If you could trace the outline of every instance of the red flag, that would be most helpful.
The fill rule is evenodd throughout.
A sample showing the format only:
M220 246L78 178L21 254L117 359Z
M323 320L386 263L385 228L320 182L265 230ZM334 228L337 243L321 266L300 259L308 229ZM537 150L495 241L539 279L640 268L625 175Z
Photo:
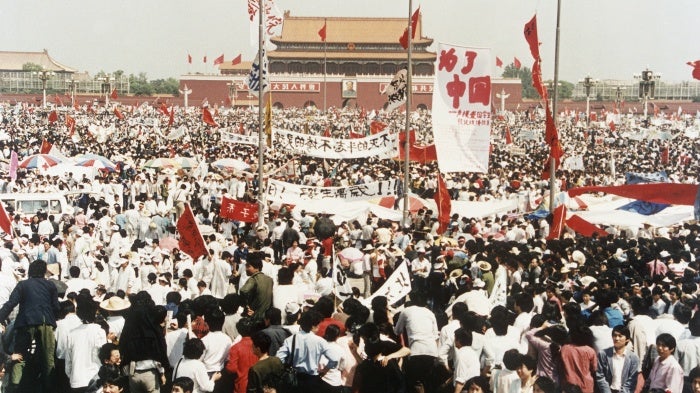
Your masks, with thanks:
M666 146L661 150L660 155L660 162L665 165L669 163L669 157L670 153L669 148L670 147Z
M52 111L51 111L48 117L48 119L49 123L53 123L57 121L58 119L58 115L56 111L54 110Z
M437 206L439 227L436 233L442 234L447 228L450 222L451 208L451 199L444 180L441 174L438 172L438 186L434 198Z
M573 215L568 219L566 221L566 225L571 229L585 237L592 237L593 234L596 233L601 237L607 237L608 233L604 230L585 220L577 215Z
M564 204L562 204L555 209L554 212L553 222L546 240L558 239L560 237L565 224L566 216L566 208Z
M611 120L609 124L609 126L610 130L614 132L616 129L616 127L614 121Z
M548 100L548 95L543 82L540 61L539 59L534 61L532 71L532 82L533 86L543 100L546 101Z
M187 56L187 60L189 64L192 64L192 57L189 53Z
M240 54L234 58L231 63L232 66L234 66L241 63L242 61L242 54Z
M208 56L204 55L203 60L204 63L208 62L207 61L207 57Z
M595 112L590 112L590 121L597 121L597 113Z
M113 100L119 99L118 98L117 90L115 87L111 93L110 98Z
M688 62L686 63L692 67L693 67L692 76L695 79L700 80L700 60L697 60L693 62Z
M326 137L330 137L332 136L329 128L327 126L326 128L323 136Z
M356 133L352 131L349 131L349 138L352 139L357 139L364 138L365 136L364 134L360 133Z
M52 145L48 140L44 139L43 138L42 143L40 149L40 154L49 154L50 150L51 152Z
M202 121L208 125L215 127L218 127L218 125L214 120L211 113L208 109L209 108L203 108Z
M545 142L551 147L555 146L559 144L558 131L554 122L552 114L548 104L545 106L546 112L546 119L545 138ZM559 158L561 155L555 157Z
M500 68L502 68L503 64L502 60L498 57L496 57L496 66Z
M76 101L73 106L75 111L80 111L80 107L78 103Z
M258 204L242 202L223 196L220 211L220 216L223 218L228 218L237 221L251 223L256 223L258 220Z
M411 17L411 39L415 39L418 21L420 13L420 6L414 12ZM406 28L402 36L400 37L399 42L404 49L408 49L408 28Z
M196 220L189 204L185 204L185 210L181 217L177 220L177 229L180 236L178 246L181 251L189 255L195 262L200 256L204 256L208 254L207 249L197 224Z
M76 122L75 119L70 116L71 115L66 114L65 121L66 126L69 128L69 136L71 136L74 134Z
M124 116L118 108L119 107L115 107L114 109L114 113L116 117L120 120L123 120L124 118Z
M423 146L411 145L409 148L409 161L413 162L426 163L437 161L437 155L435 145L431 145ZM405 153L404 144L400 142L399 147L399 152L395 159L398 160L405 160Z
M5 209L3 203L0 203L0 229L1 229L7 234L11 237L13 237L11 222L9 215Z
M175 108L171 107L169 112L169 116L168 127L170 127L173 125L174 121L174 109Z
M695 199L699 186L696 184L672 183L647 183L645 184L624 185L616 186L592 186L572 188L567 191L570 197L578 196L587 193L594 193L601 192L621 196L627 198L636 199L648 202L691 206L695 204Z
M408 136L409 140L409 144L411 145L415 144L416 140L416 135L414 130L410 130ZM400 146L404 146L406 138L406 133L402 131L402 132L399 133L399 142Z
M514 56L514 66L516 69L520 69L521 67L521 63L516 56L515 58Z
M63 106L63 102L62 101L58 95L59 94L55 94L54 101L55 104L59 106Z
M213 65L216 65L223 64L224 60L224 56L223 54L221 55L215 59Z
M536 60L540 59L538 35L536 13L530 21L525 24L524 29L524 35L529 46L532 57Z
M322 28L318 31L318 34L321 39L322 42L326 42L327 23L324 19L324 24Z
M505 139L505 143L508 145L512 144L512 136L509 127L506 127Z
M243 123L239 123L239 128L238 133L242 135L245 134L245 129Z
M387 126L387 124L381 122L376 120L375 120L371 122L370 127L370 133L372 134L376 134L384 130Z
M160 105L159 109L164 115L169 116L169 112L167 107L165 103L164 102Z

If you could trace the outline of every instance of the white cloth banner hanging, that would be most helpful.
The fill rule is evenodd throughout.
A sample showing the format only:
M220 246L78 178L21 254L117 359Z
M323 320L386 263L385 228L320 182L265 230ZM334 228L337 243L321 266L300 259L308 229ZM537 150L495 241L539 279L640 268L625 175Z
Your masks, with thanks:
M266 190L266 201L278 201L290 204L298 204L304 201L315 200L331 200L333 199L345 201L373 199L388 196L398 196L399 180L393 179L363 184L354 185L346 187L318 187L301 185L269 179Z
M375 157L382 159L389 159L398 156L398 133L390 134L388 130L362 138L350 139L338 139L289 131L273 128L272 137L273 149L290 153L314 157L330 159L342 159Z
M404 260L396 269L382 286L368 298L361 300L362 303L366 305L370 305L373 298L379 296L383 296L387 298L387 304L392 305L402 299L411 292L411 282L409 272L407 267L408 263Z
M231 128L227 128L220 131L221 135L221 141L234 144L245 144L258 146L259 142L258 134L248 135L244 135L228 131Z
M491 83L490 70L492 69L490 49L461 47L440 43L435 68L435 79L432 106L432 115L433 131L440 172L487 172L489 157L489 141L491 121Z

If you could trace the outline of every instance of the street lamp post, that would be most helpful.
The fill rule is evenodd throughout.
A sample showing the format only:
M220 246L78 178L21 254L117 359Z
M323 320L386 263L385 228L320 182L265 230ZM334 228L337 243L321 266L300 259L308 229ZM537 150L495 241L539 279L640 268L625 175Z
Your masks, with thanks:
M617 86L616 89L616 103L618 110L621 114L622 110L621 105L623 97L623 92L626 88L623 86Z
M75 107L75 96L77 85L78 85L78 81L74 80L72 76L71 78L68 82L68 86L71 93L71 106Z
M639 98L643 99L644 111L644 117L646 121L648 117L648 100L654 98L655 87L656 81L660 79L661 75L655 73L647 68L639 74L635 74L634 78L639 80Z
M237 95L237 88L236 83L237 82L233 81L227 83L229 98L229 99L231 103L231 107L234 108L235 106L235 102Z
M42 83L42 91L43 95L42 106L44 109L46 106L46 88L47 82L51 77L55 75L55 73L51 71L45 70L41 69L43 70L31 72L33 75L37 76Z
M590 122L590 98L591 88L598 82L592 78L588 74L582 81L578 81L583 85L585 89L586 101L586 124L588 125Z

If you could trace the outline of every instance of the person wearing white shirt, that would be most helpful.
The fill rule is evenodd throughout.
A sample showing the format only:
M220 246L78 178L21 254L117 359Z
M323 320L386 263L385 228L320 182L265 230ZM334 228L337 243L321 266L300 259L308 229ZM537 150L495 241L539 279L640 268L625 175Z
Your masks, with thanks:
M65 371L69 378L71 389L77 389L87 387L91 379L99 370L101 366L98 354L101 346L107 342L106 334L99 324L95 324L96 312L96 307L91 298L85 298L79 295L77 303L77 317L84 322L69 332L67 339L65 351Z
M166 347L166 351L170 367L174 369L178 362L182 358L184 343L188 340L188 334L190 339L197 337L193 334L190 334L187 325L187 315L194 316L191 312L181 311L176 316L177 325L178 329L169 332L165 335Z
M194 383L193 393L213 392L216 381L221 378L221 372L216 372L209 378L204 363L200 359L205 350L205 346L200 339L193 338L186 341L183 347L183 357L177 363L174 368L173 375L173 380L182 377L189 377Z
M80 319L75 312L75 306L72 301L67 300L60 303L61 310L61 314L65 314L64 318L57 321L56 324L57 326L55 331L56 343L55 356L56 354L57 362L56 367L65 369L65 356L69 333L75 328L81 325L82 323Z
M465 385L466 381L480 374L479 359L477 355L471 347L472 341L472 333L464 328L460 328L455 331L454 341L455 345L454 374L453 381L455 388L454 392L461 392Z
M217 309L206 315L206 319L210 330L208 334L201 339L205 346L205 351L200 359L204 363L206 371L209 373L218 372L222 370L232 344L232 340L229 336L222 332L222 329L225 319L223 312Z
M454 359L454 332L461 327L460 319L465 315L468 310L467 304L460 302L456 302L452 307L452 316L451 321L440 330L438 345L438 352L439 350L438 358L445 366L449 366L449 362Z
M408 338L409 347L411 354L404 364L404 368L407 379L407 386L414 386L418 383L423 383L427 391L432 391L429 375L438 354L437 340L439 335L435 315L426 307L427 301L426 296L417 290L409 294L413 305L407 307L400 313L394 329L395 334L400 335L405 332Z

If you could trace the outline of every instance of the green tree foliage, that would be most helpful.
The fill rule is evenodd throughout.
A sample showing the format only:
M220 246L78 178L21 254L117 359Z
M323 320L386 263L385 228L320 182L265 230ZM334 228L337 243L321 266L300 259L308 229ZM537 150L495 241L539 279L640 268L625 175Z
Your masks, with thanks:
M572 98L575 85L573 83L566 81L559 81L558 97L561 99L570 99Z
M31 62L28 62L23 64L22 69L24 71L32 72L33 71L39 71L43 70L43 67L42 66Z
M171 94L175 96L179 96L179 81L174 78L169 78L167 79L161 79L150 81L150 83L154 90L155 94Z
M137 96L149 96L154 94L154 90L147 78L145 73L141 72L138 76L131 74L129 76L130 89L131 93Z
M512 64L508 64L510 65L505 66L502 77L507 78L517 78L521 80L522 96L524 98L536 99L540 98L538 94L532 85L532 71L527 67L522 67L518 69Z

